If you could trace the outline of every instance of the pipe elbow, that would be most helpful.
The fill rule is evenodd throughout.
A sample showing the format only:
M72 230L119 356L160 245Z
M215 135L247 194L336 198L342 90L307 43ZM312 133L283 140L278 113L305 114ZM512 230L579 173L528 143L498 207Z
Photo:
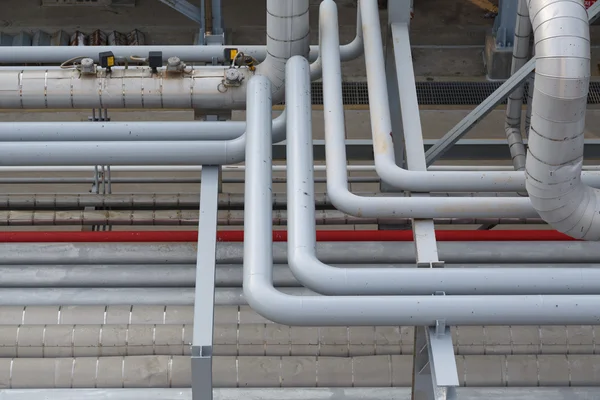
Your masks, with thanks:
M336 287L345 286L344 271L341 269L335 268L321 262L316 256L313 250L305 248L297 248L295 249L289 249L288 258L288 264L293 275L303 286L317 293L324 295L335 295L339 294Z
M535 86L531 116L529 148L526 161L526 188L533 206L542 219L559 231L578 239L600 240L600 192L581 182L581 171L583 162L585 115L590 75L589 25L586 11L582 3L569 0L528 0L529 12L535 38L537 56Z
M282 293L271 285L256 278L244 279L243 288L244 298L250 307L261 316L275 323L292 326L298 324L293 312L287 312L295 308L295 304L301 298Z

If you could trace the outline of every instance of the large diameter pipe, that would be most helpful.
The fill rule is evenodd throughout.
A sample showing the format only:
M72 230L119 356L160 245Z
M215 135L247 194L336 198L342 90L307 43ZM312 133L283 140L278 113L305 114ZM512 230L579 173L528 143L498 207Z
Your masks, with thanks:
M14 69L0 71L0 109L51 109L112 108L116 109L129 108L147 108L151 109L174 108L239 109L245 108L246 98L246 82L252 74L247 68L239 68L239 73L243 78L241 86L224 87L223 83L226 67L211 67L196 67L191 72L175 76L169 76L164 70L154 73L147 67L137 67L115 70L110 73L101 72L93 75L81 74L77 69L67 69L43 71L34 71Z
M285 65L291 56L298 55L307 57L310 50L309 37L310 32L309 15L309 0L267 0L267 21L266 25L267 37L267 55L265 59L258 67L256 72L270 78L273 95L273 104L279 103L283 99L285 86Z
M431 294L441 290L449 295L480 294L564 294L573 293L600 294L600 283L588 285L588 280L596 274L574 273L568 270L559 275L556 270L537 271L538 279L529 279L537 273L530 270L470 270L420 269L407 270L374 268L335 268L318 260L316 253L314 186L312 144L312 112L308 79L299 79L290 75L291 80L287 85L286 102L288 106L287 125L290 130L287 141L288 179L287 187L289 220L288 261L293 274L305 287L325 295L408 295ZM323 13L324 9L336 7L333 1L326 0L321 3L322 17L327 16L327 24L337 25L337 12ZM337 96L335 92L324 92L324 102L330 100L328 96ZM325 62L330 55L323 51L322 56ZM578 290L583 286L588 287L584 293ZM425 168L424 157L421 168ZM330 114L326 110L325 119Z
M415 192L458 191L525 191L525 174L520 171L493 171L485 172L409 171L396 165L391 132L392 132L387 88L385 78L385 67L378 6L374 1L364 1L360 3L362 16L365 47L365 56L370 106L371 125L376 169L383 181L394 187ZM394 50L397 67L411 61L410 44L408 40L408 24L391 24L393 37L400 37L402 41L394 41ZM398 77L403 126L411 126L413 118L419 118L418 109L408 101L406 94L414 89L405 78L404 73L399 73ZM600 176L584 174L584 180L589 184L600 186ZM531 206L524 198L519 207L519 213L525 213L525 209L532 210ZM471 207L474 213L480 207ZM330 43L327 48L335 51ZM321 37L326 40L324 32ZM430 218L431 216L418 218Z
M395 326L400 324L432 326L441 320L450 325L476 325L585 324L600 322L600 312L597 307L600 296L408 296L404 297L396 296L296 296L285 294L272 286L273 250L270 215L271 195L271 148L270 144L271 126L267 123L269 116L266 112L259 118L261 130L250 127L248 131L246 184L245 189L246 199L245 208L256 211L249 214L245 223L244 260L244 296L252 308L267 319L287 325L334 326L363 325L386 325ZM310 81L309 65L305 58L293 57L286 66L288 89L296 93L305 88L305 82ZM263 85L269 86L269 80L257 77Z
M579 239L600 240L600 191L592 188L582 181L580 176L583 160L585 119L590 76L590 32L586 9L581 2L557 0L553 1L527 0L534 33L537 59L528 152L526 165L527 181L527 191L534 207L543 219L558 230Z
M347 161L345 143L345 122L341 91L341 66L337 58L336 47L338 42L337 31L324 25L321 44L322 48L325 133L326 140L327 191L332 203L337 209L354 216L367 217L424 218L478 218L487 217L496 218L511 217L526 218L535 217L536 213L527 198L511 198L501 199L479 198L427 198L401 197L375 198L355 195L348 190ZM335 5L328 1L322 3L322 7L329 7L332 16ZM375 8L374 12L378 13L375 2L361 2L361 8L366 4L372 4ZM403 26L406 41L409 28ZM305 83L306 90L310 90L309 84ZM388 90L384 84L382 90ZM388 108L386 95L386 109ZM377 92L372 96L378 96ZM387 123L384 117L383 123Z

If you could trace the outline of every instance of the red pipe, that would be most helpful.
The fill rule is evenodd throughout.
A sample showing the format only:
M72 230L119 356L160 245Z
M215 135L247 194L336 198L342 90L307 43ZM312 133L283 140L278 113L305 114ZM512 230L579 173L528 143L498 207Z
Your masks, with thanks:
M119 231L97 232L62 232L0 232L0 242L38 243L43 242L121 242L197 242L197 231ZM488 231L470 230L437 230L436 235L437 241L554 241L575 240L570 237L556 231L548 230L492 230ZM371 241L375 242L386 241L413 241L412 231L340 230L316 232L317 241L333 242L342 241ZM224 242L243 242L243 231L218 231L216 240ZM273 231L273 241L278 242L287 242L287 231Z

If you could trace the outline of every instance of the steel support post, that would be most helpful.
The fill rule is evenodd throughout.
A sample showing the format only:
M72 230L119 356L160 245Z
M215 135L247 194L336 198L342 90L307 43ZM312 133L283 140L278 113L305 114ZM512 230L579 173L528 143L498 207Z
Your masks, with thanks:
M200 199L200 214L198 228L198 236L194 308L194 322L191 363L192 371L192 388L193 400L212 400L212 364L215 291L216 255L216 243L217 221L220 170L220 166L203 166Z
M535 57L529 61L519 70L508 79L501 86L454 127L434 144L426 153L427 166L431 165L442 156L477 123L493 110L497 106L512 92L518 87L523 84L535 67ZM588 17L590 22L595 21L600 14L600 2L598 2L588 9ZM516 0L509 1L517 4Z
M412 400L436 400L455 399L455 386L458 386L458 378L451 337L444 321L440 320L437 327L415 327L415 348L413 354L413 375ZM390 26L396 70L397 90L393 95L399 95L406 152L406 163L409 170L419 170L424 172L427 168L419 112L409 36L410 1L406 0L392 3L405 3L405 17L403 22L390 21ZM412 224L416 256L416 267L421 268L444 267L439 259L433 220L412 219ZM425 193L413 193L412 197L430 197ZM437 332L437 336L433 337L430 332Z
M497 47L502 48L509 48L513 46L515 30L518 5L518 0L499 0L498 14L495 19L494 23L493 32Z
M412 400L452 400L457 399L456 388L459 384L450 329L440 321L436 327L415 327L415 335L413 389Z
M112 194L111 177L110 165L96 165L94 168L94 179L90 193L95 194ZM96 115L96 109L92 109L92 116L87 118L90 122L101 122L110 121L107 109L98 109L98 115ZM112 230L112 226L107 224L102 225L92 225L88 226L86 225L82 226L82 231L101 231ZM85 207L85 210L97 210L97 207Z

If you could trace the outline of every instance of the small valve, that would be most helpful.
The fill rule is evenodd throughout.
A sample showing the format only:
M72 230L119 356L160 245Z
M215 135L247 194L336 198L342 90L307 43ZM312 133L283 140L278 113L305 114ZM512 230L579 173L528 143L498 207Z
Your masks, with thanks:
M185 69L186 65L182 62L181 61L179 57L173 56L174 57L170 57L167 61L167 69L166 67L167 72L172 73L177 73L181 72Z
M238 68L228 68L225 72L225 82L224 82L226 86L237 86L241 85L242 80L243 81L244 77L243 75Z
M83 58L80 62L79 69L82 74L90 75L92 74L96 74L96 67L94 63L94 60L90 58Z

